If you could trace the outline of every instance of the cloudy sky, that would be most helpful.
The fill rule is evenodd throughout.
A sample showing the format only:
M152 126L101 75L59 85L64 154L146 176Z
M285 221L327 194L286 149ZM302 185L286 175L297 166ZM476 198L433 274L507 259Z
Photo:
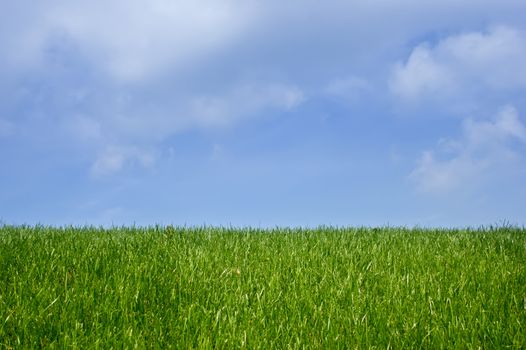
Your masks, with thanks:
M177 225L290 226L342 225L473 226L504 223L526 225L526 2L522 0L279 1L239 0L66 0L2 0L0 8L0 222L9 224L84 225L173 224Z

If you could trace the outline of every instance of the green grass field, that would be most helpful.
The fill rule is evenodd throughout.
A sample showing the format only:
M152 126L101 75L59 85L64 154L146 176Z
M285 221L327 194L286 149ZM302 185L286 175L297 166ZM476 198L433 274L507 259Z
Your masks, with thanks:
M256 230L252 229L197 228L117 228L113 229L25 227L2 226L0 230L0 347L7 348L171 348L435 348L526 348L526 230L512 227L480 230L445 230L342 228Z

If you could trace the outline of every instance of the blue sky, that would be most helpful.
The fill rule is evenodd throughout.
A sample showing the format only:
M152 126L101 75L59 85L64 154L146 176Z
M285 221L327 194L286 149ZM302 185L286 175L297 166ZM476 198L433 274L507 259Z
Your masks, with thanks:
M201 0L187 1L150 0L38 1L0 1L0 221L7 224L88 225L173 224L177 225L290 226L342 225L473 226L503 223L526 225L526 4L523 0L359 1L274 1Z

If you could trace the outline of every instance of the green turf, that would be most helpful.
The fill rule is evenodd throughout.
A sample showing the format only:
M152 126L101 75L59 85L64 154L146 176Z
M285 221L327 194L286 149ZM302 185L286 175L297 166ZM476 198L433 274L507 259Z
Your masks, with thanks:
M210 228L117 228L113 229L26 227L2 226L0 230L0 347L13 348L257 348L405 348L526 348L526 230L512 227L479 230L351 229L322 228L310 230L286 229L267 230Z

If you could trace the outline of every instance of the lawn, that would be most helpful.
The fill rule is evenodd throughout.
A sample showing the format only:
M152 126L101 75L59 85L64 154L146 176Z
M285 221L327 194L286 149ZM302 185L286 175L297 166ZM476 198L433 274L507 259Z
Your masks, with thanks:
M315 229L181 228L156 226L145 228L58 228L38 226L1 226L0 231L0 348L133 348L379 348L474 348L526 348L526 229L511 227L475 229L336 228L324 227Z

